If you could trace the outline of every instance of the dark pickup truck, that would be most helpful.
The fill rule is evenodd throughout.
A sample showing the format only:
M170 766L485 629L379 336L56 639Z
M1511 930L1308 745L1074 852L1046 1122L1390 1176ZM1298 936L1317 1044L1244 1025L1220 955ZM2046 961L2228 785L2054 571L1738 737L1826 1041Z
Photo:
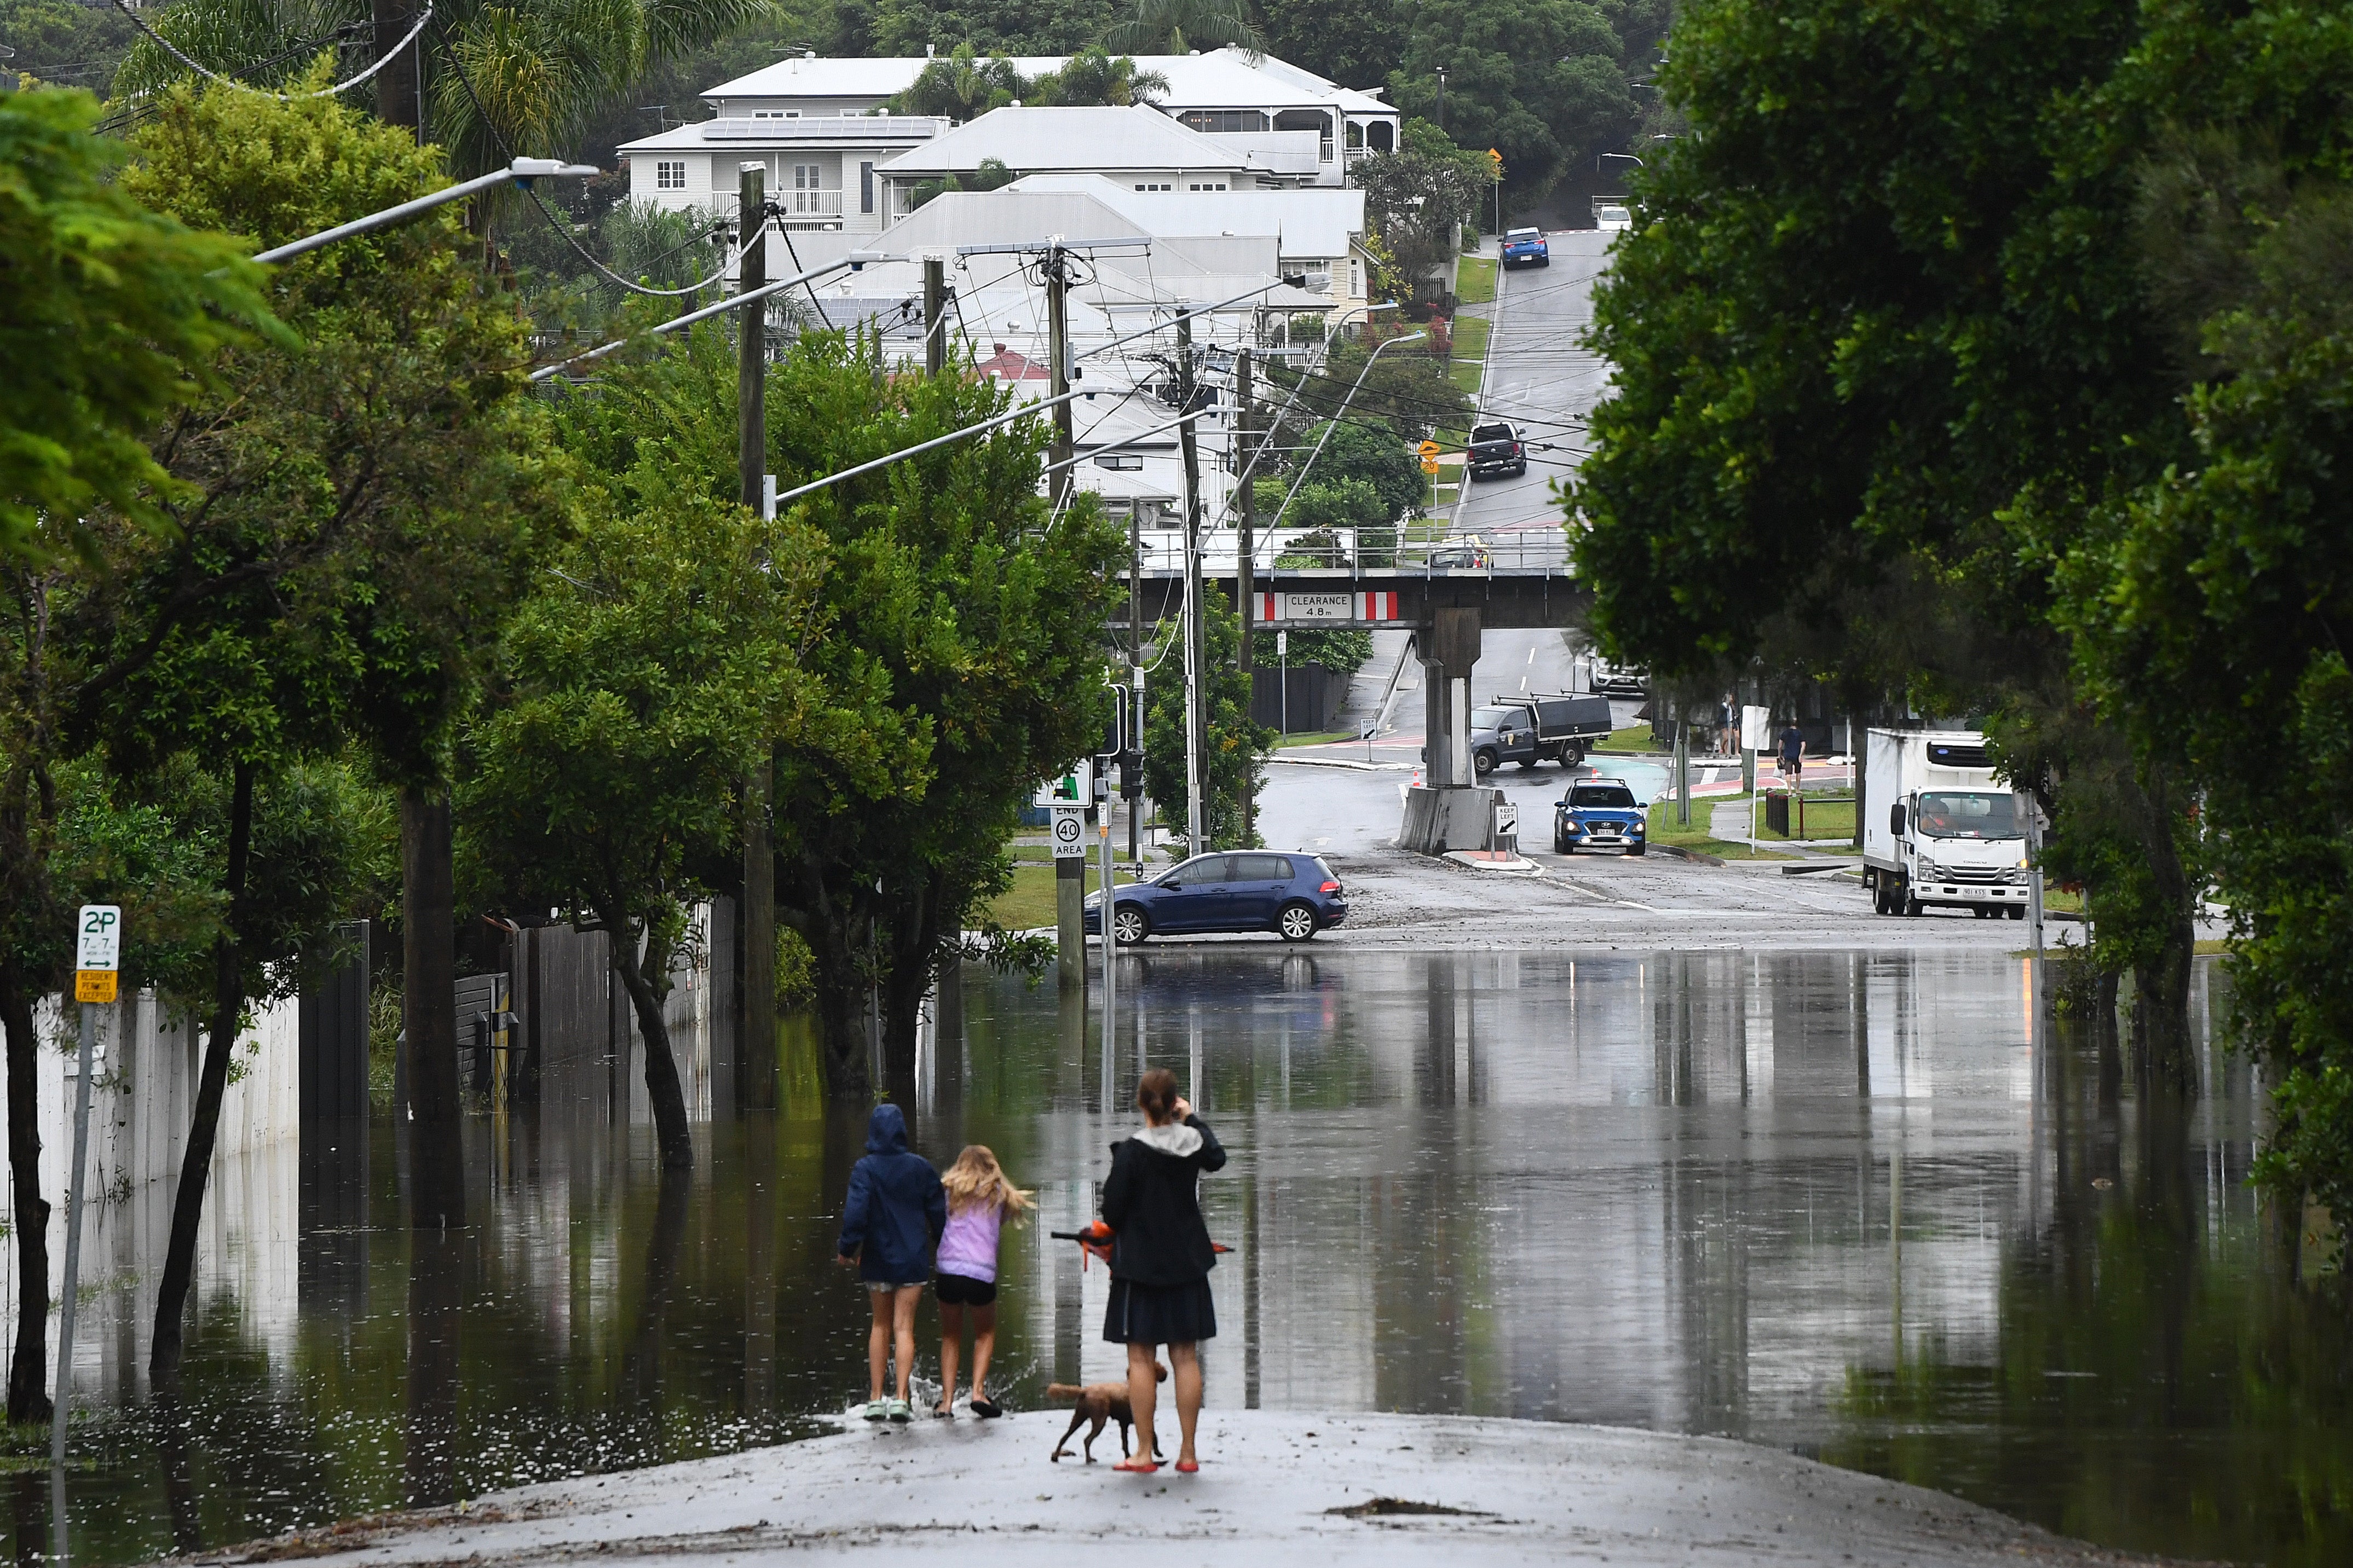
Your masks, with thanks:
M1475 479L1499 474L1525 475L1527 466L1525 446L1515 426L1507 422L1498 421L1476 424L1472 430L1467 454L1466 473Z
M1498 697L1469 716L1469 742L1475 773L1482 777L1507 761L1532 769L1540 762L1556 761L1571 769L1581 765L1590 744L1607 739L1613 725L1608 699L1585 695Z

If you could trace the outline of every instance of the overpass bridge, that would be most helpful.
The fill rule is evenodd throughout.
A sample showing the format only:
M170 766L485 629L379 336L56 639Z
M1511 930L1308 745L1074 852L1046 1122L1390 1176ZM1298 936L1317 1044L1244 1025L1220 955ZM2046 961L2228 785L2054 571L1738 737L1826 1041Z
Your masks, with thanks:
M1388 566L1279 567L1252 571L1250 624L1252 629L1327 628L1399 629L1413 633L1415 654L1424 668L1426 785L1409 792L1400 844L1428 853L1487 846L1493 790L1476 786L1468 742L1471 679L1485 629L1569 628L1582 625L1592 597L1561 562L1496 563L1461 566L1412 563ZM1148 626L1181 613L1185 587L1181 569L1157 566L1136 573L1137 609ZM1235 564L1205 561L1203 577L1232 601L1237 590Z

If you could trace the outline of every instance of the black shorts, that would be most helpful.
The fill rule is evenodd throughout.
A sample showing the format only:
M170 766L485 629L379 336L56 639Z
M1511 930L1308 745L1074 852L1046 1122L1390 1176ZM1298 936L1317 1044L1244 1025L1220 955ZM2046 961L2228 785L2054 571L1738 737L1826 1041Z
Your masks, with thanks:
M940 1304L976 1307L992 1304L997 1298L997 1287L994 1281L983 1281L955 1274L943 1272L937 1275L934 1281L935 1296Z

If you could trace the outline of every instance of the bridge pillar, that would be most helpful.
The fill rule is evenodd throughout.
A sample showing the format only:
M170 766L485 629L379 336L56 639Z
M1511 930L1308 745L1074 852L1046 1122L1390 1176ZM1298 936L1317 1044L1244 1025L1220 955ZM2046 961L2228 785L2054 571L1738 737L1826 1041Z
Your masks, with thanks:
M1481 649L1482 626L1477 606L1435 608L1432 622L1418 637L1425 679L1425 764L1423 787L1409 791L1398 842L1406 848L1428 854L1486 847L1495 791L1474 786L1475 770L1468 745L1468 717L1473 704L1469 683Z
M1425 682L1426 786L1460 787L1473 784L1475 773L1467 746L1471 679L1482 645L1481 616L1477 607L1442 607L1434 611L1434 624L1419 641Z

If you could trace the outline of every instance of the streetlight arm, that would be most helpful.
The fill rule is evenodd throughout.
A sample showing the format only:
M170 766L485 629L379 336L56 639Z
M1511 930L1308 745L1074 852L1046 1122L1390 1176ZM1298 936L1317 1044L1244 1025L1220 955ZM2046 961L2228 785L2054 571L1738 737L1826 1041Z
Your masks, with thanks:
M1266 526L1271 538L1328 440L1333 429L1346 411L1381 353L1391 347L1424 340L1428 334L1418 332L1388 340L1377 345L1367 358L1350 391L1332 416L1325 421L1324 427L1308 459L1301 468L1275 516Z
M541 175L592 175L602 172L592 165L565 164L552 159L516 158L509 168L470 180L255 255L251 259L264 264L283 261L349 237L396 225L429 210L513 181L525 184Z
M722 300L717 303L666 320L649 329L648 336L667 333L765 300L772 296L846 268L859 269L870 262L893 258L855 251L849 256ZM606 356L632 340L621 338L533 372L528 378L534 383L544 382L572 366Z

